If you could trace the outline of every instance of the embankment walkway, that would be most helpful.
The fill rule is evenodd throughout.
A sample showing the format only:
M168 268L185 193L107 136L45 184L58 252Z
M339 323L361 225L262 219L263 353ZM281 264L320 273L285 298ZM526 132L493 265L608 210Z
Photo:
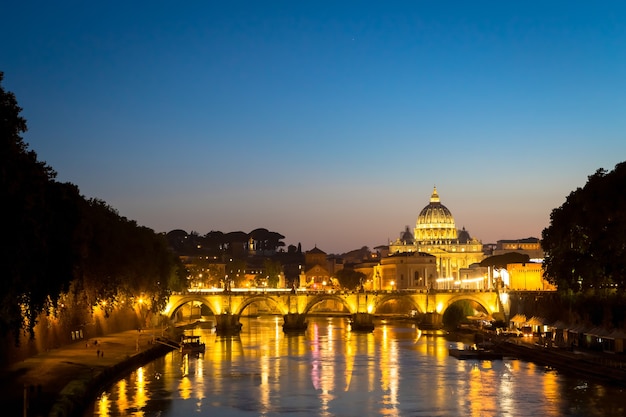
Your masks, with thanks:
M0 370L0 406L4 413L10 410L6 415L19 416L60 416L67 417L79 412L85 405L85 401L91 400L100 387L122 375L134 366L138 366L167 352L171 348L155 342L151 333L133 330L81 341L51 350L17 363L6 369ZM23 413L26 405L27 413Z

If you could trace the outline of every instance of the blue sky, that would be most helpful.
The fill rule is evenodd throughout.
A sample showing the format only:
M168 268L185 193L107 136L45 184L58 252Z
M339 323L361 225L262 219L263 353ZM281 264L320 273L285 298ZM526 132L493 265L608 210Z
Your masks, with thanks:
M261 226L286 235L285 242L337 254L366 245L371 248L396 238L406 225L412 227L436 184L442 203L452 211L457 224L485 243L536 236L549 224L550 212L599 168L611 170L626 157L626 3L574 1L412 1L400 2L360 1L293 1L103 2L58 2L28 1L3 5L4 22L0 27L0 71L5 71L4 88L15 93L30 128L23 138L38 155L58 172L58 180L77 184L84 196L102 198L121 214L159 232L178 228L203 234L212 230L248 232Z

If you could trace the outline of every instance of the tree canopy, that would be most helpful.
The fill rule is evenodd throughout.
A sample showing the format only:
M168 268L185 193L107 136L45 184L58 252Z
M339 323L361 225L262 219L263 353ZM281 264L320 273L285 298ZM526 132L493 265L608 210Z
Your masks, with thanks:
M570 193L563 205L553 210L550 217L552 222L542 233L542 247L546 254L544 266L546 277L558 286L560 290L571 290L575 292L588 290L611 289L625 290L626 286L626 213L626 161L616 165L615 169L610 172L600 169L590 176L585 186Z
M86 200L74 184L56 182L56 172L44 162L39 161L36 153L23 141L22 134L28 130L14 94L1 87L4 74L0 72L0 198L4 208L3 227L6 244L0 254L5 270L1 277L3 290L0 296L0 335L12 333L18 336L21 331L29 332L31 336L38 316L56 305L62 295L70 291L88 308L102 301L113 301L122 294L138 295L142 293L151 299L151 308L157 311L163 307L170 288L175 288L182 278L183 269L178 259L170 250L164 237L121 216L104 202L96 199Z
M339 282L342 288L353 290L358 289L363 283L366 278L366 274L354 270L349 268L345 268L336 272L335 276Z
M516 252L510 252L502 254L490 256L482 260L479 265L482 267L487 267L506 268L507 265L513 263L522 263L529 262L530 258L529 255Z

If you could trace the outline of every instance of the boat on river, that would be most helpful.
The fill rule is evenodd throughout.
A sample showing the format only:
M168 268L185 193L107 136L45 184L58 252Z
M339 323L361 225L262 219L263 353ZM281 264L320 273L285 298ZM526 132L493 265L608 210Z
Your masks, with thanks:
M503 359L503 354L496 351L492 349L487 349L478 347L475 345L470 346L466 346L462 349L456 348L449 348L449 355L455 357L460 360L474 359L481 360L499 360Z
M181 353L185 354L186 353L204 353L206 348L205 343L200 341L200 336L188 335L183 335L181 340L180 347Z

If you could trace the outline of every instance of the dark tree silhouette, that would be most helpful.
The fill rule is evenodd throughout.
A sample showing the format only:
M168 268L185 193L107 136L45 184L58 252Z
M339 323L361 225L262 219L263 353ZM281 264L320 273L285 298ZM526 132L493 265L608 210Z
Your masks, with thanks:
M0 299L0 331L3 335L10 331L17 335L21 329L31 332L37 316L50 299L66 288L72 277L72 266L75 254L73 239L77 221L75 205L79 198L77 187L69 184L61 184L54 181L56 174L47 164L38 160L36 153L28 148L21 135L27 131L26 120L20 116L21 110L13 93L5 91L1 84L4 74L0 72L0 199L3 203L3 229L6 244L0 254L5 271L2 275L3 289Z
M362 273L349 268L345 268L336 272L335 276L339 282L342 288L345 288L351 290L357 289L365 281L366 275Z
M123 217L101 200L86 201L74 184L55 182L56 172L44 162L39 161L35 152L29 149L21 136L27 129L26 120L20 116L21 110L13 94L2 88L3 73L0 71L0 200L3 204L4 215L2 224L6 244L0 254L4 272L1 277L3 290L0 296L0 336L12 332L17 342L22 331L28 332L32 336L37 317L48 312L48 307L55 307L61 298L67 300L71 297L77 301L73 305L82 305L89 309L101 300L110 301L121 295L144 295L150 298L153 311L159 311L164 307L170 288L180 288L184 270L179 260L170 250L164 237Z
M590 176L586 185L570 193L563 205L553 210L551 214L551 223L542 233L542 246L546 254L544 266L546 277L558 285L560 290L571 290L575 292L588 290L615 289L624 290L626 283L626 191L626 162L621 162L610 172L600 169Z

